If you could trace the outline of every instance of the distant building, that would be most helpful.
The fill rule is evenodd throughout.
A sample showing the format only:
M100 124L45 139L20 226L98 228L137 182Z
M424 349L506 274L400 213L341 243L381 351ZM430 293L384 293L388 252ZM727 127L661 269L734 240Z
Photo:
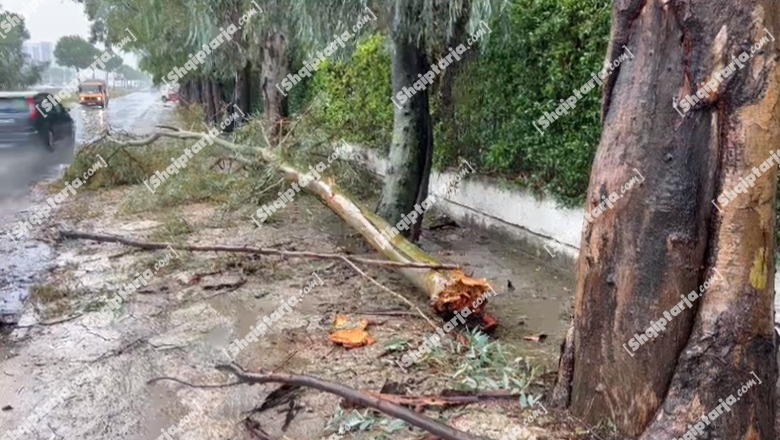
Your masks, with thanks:
M30 57L33 61L40 62L50 62L54 61L53 51L54 49L54 44L50 42L39 42L35 43L31 42L24 42L24 50Z

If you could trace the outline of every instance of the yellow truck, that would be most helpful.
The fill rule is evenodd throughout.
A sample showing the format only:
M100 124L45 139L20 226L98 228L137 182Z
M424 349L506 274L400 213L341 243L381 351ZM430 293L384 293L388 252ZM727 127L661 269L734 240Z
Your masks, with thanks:
M109 98L105 81L99 80L86 80L79 85L79 104L86 106L99 106L102 108L106 108L109 102Z

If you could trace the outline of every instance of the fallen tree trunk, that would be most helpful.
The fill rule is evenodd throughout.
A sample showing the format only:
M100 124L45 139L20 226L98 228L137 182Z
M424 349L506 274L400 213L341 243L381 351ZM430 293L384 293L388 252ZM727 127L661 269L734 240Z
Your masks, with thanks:
M494 318L484 312L487 301L486 292L494 292L485 279L475 279L458 270L399 268L399 272L419 289L428 295L430 305L435 312L446 319L467 308L470 312L468 319L472 325L478 325L484 330L492 330L497 324ZM308 183L304 188L316 196L329 208L350 226L357 230L372 247L391 261L412 265L416 263L437 266L441 265L435 258L427 254L399 234L382 247L377 238L382 236L380 232L391 226L383 219L354 201L333 183L320 179ZM267 148L252 147L240 145L218 138L213 138L213 142L235 153L252 153L259 159L280 171L288 182L298 182L306 174L285 163ZM174 129L170 127L159 127L167 130L158 130L145 139L123 141L109 137L108 140L120 146L141 146L148 145L163 137L199 140L205 136L201 133ZM476 299L481 299L481 303L476 303Z

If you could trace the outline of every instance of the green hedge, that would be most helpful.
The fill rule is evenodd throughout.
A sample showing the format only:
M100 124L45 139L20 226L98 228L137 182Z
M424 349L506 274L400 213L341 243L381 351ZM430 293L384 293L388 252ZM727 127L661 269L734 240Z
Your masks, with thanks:
M315 116L319 125L329 132L347 140L374 148L387 149L390 143L393 123L393 105L391 99L391 76L390 72L391 56L387 48L386 37L381 35L373 35L360 43L348 63L335 63L328 61L322 63L314 76L311 96L318 96L323 103L317 106Z
M601 129L599 120L601 89L593 89L577 102L576 108L550 125L542 136L533 125L545 112L553 113L560 100L567 98L589 80L591 74L601 69L608 42L610 15L609 2L574 0L519 0L512 3L507 13L508 32L503 35L494 35L478 59L463 70L454 83L455 123L437 128L437 134L454 130L456 142L450 145L436 145L437 165L452 165L459 155L477 162L482 173L502 173L517 179L522 185L549 193L568 205L579 204L584 200L593 155L598 144Z
M532 125L545 111L553 113L560 100L571 96L574 89L582 87L602 66L609 36L610 14L609 2L590 0L513 0L501 25L494 23L491 27L495 32L480 54L462 66L453 84L454 122L440 121L435 128L434 144L435 164L438 168L455 165L459 157L467 158L478 166L481 173L508 176L523 186L548 193L567 205L581 204L586 191L591 162L600 136L600 88L593 89L578 102L575 109L549 126L543 136ZM323 96L325 104L320 115L323 127L356 142L373 147L387 148L390 142L393 113L390 76L391 57L386 37L377 34L360 44L354 56L346 63L328 64L313 77L314 93ZM435 92L432 97L432 108L440 110Z

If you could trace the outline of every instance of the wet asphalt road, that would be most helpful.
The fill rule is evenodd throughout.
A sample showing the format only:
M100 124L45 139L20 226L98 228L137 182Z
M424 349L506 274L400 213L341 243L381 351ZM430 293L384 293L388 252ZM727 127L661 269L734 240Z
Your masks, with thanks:
M43 243L31 240L14 240L7 232L16 222L29 215L29 210L43 202L41 195L33 193L32 186L37 183L57 178L72 160L74 151L73 145L61 145L52 153L41 147L31 146L20 148L0 148L0 260L0 325L16 323L30 284L34 284L37 274L44 270L51 259L51 249ZM161 114L168 110L161 101L156 91L134 93L110 100L107 109L75 107L70 113L74 121L75 145L98 137L110 126L112 130L124 130L142 134L153 130L153 126L161 119Z

